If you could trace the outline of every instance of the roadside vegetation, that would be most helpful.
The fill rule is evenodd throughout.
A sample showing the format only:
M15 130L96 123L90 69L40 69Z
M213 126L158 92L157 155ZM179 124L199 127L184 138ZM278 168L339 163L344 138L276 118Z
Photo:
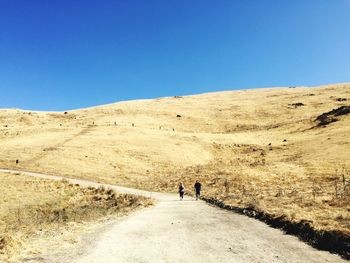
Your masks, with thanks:
M18 174L0 174L0 189L1 193L0 208L0 261L17 262L25 258L29 258L39 255L43 252L41 247L36 246L36 239L40 239L40 242L51 242L56 239L57 247L62 245L64 239L68 240L72 243L77 243L76 237L82 231L90 225L104 219L118 215L123 215L137 208L147 206L151 204L150 200L143 197L116 193L112 190L103 188L83 188L78 185L71 184L66 181L55 181L28 177Z

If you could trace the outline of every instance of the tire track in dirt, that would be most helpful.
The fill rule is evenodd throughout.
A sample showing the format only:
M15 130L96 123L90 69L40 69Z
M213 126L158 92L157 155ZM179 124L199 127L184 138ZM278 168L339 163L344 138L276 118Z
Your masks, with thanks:
M67 138L60 142L56 144L46 147L52 149L49 151L44 151L41 153L32 158L25 161L25 162L32 163L36 162L44 158L50 153L60 147L64 147L65 144L72 141L77 138L90 132L93 128L97 127L98 126L90 125L86 127L85 127L75 134L69 138Z

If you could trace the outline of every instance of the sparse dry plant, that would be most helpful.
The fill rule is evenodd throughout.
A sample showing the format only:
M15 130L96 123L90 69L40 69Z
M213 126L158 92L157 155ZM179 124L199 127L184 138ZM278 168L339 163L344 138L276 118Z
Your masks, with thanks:
M230 184L228 180L226 179L224 182L225 194L228 195L229 195L230 191Z

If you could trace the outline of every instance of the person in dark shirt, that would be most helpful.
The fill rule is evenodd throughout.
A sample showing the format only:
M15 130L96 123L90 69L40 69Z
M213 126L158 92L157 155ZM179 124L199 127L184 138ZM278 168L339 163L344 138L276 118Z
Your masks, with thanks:
M185 188L182 182L181 184L180 182L179 186L179 190L180 200L183 200L184 195L185 191Z
M198 179L194 185L195 192L196 196L196 200L198 200L200 196L201 188L201 183L199 183Z

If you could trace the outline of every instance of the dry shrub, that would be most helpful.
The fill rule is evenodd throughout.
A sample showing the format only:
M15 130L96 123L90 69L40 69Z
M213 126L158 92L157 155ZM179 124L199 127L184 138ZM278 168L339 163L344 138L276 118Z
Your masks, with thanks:
M5 246L5 238L1 236L0 237L0 250L2 250Z

